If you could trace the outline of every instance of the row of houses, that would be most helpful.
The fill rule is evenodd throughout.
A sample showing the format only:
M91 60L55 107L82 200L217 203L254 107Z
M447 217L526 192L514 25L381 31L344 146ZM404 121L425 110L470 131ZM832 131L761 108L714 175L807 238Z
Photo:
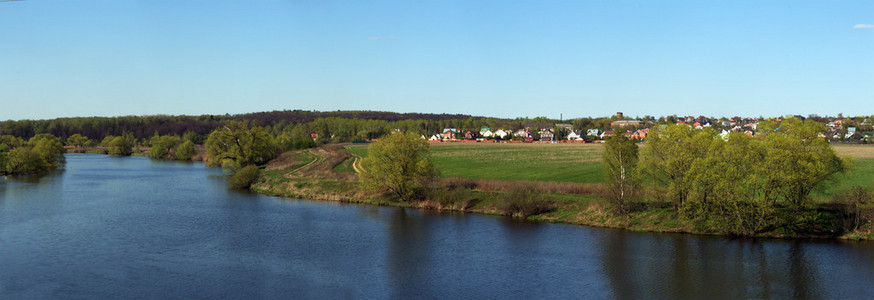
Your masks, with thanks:
M493 131L488 127L483 127L479 132L471 131L460 131L455 128L447 128L443 129L442 133L434 134L429 137L422 136L423 139L427 139L433 141L455 141L464 140L468 141L481 140L508 140L513 139L527 141L535 141L548 142L557 141L555 129L549 128L536 131L536 135L528 128L514 131L510 130L500 129ZM590 141L601 140L614 134L613 130L602 131L598 129L589 129L587 130L567 130L568 134L564 139L570 141ZM625 134L632 139L641 140L645 139L650 130L647 128L642 129L626 130Z

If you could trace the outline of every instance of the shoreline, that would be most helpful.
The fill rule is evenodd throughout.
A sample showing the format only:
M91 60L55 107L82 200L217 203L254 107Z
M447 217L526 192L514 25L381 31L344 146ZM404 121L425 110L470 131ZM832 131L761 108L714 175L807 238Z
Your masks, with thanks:
M656 226L651 224L633 225L634 221L640 221L643 217L639 215L622 217L610 216L603 210L594 210L589 207L582 210L560 205L548 213L522 218L513 218L529 222L565 224L595 228L616 229L634 232L654 233L685 234L708 236L716 236L728 238L759 239L843 241L869 241L874 240L870 234L860 233L848 233L838 236L831 235L803 234L791 235L771 233L761 234L749 237L735 236L717 233L697 231L687 226L672 226L668 225ZM490 206L473 207L443 206L432 200L427 200L408 202L387 201L364 196L365 192L348 189L344 190L335 189L331 192L311 192L319 189L294 188L283 191L282 182L273 182L267 180L258 182L249 189L253 192L265 195L319 201L380 206L388 206L457 213L470 213L509 217L498 209ZM309 181L325 181L325 179L299 177L283 183L290 183L294 186ZM358 182L342 182L340 186L352 187L356 186ZM589 217L581 217L581 213L589 211ZM471 191L477 193L486 193L483 191ZM555 196L568 194L551 194ZM335 185L336 181L328 184ZM663 220L667 221L679 221L677 220ZM641 214L649 213L645 211Z

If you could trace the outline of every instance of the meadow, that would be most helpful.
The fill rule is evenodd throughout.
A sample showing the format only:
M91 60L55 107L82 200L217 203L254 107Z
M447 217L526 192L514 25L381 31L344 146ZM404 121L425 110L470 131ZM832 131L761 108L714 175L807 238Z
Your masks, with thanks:
M498 144L490 143L431 143L432 160L440 171L442 177L454 177L476 179L527 180L584 183L596 183L604 181L603 165L601 158L604 144L537 144L515 143ZM867 186L874 186L874 145L832 145L837 154L842 157L849 157L853 162L853 168L844 174L838 174L835 181L824 184L824 189L814 193L815 198L825 198L856 185ZM362 157L367 155L367 145L354 145L347 150Z

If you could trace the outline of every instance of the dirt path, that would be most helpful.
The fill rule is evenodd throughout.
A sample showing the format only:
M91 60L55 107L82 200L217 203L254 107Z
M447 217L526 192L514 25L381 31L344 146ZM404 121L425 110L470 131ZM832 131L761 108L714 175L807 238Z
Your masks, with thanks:
M353 170L358 174L362 173L359 167L360 161L363 158L351 152L350 152L354 158L352 164ZM347 146L344 148L348 149L351 147Z
M310 150L312 149L308 149L303 152L315 157L312 161L302 165L294 168L289 172L283 175L288 178L304 176L301 171L315 164L325 160L325 158Z

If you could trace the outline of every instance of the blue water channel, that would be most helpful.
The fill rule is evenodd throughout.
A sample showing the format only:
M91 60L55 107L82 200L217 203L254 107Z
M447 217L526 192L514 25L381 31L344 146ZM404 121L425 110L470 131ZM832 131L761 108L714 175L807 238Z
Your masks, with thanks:
M80 154L69 154L66 170L39 177L0 177L0 299L66 299L269 298L461 299L744 298L807 298L874 299L874 243L800 240L755 240L668 234L639 233L568 225L528 223L501 217L279 198L226 189L227 175L198 163L155 161L144 158Z

